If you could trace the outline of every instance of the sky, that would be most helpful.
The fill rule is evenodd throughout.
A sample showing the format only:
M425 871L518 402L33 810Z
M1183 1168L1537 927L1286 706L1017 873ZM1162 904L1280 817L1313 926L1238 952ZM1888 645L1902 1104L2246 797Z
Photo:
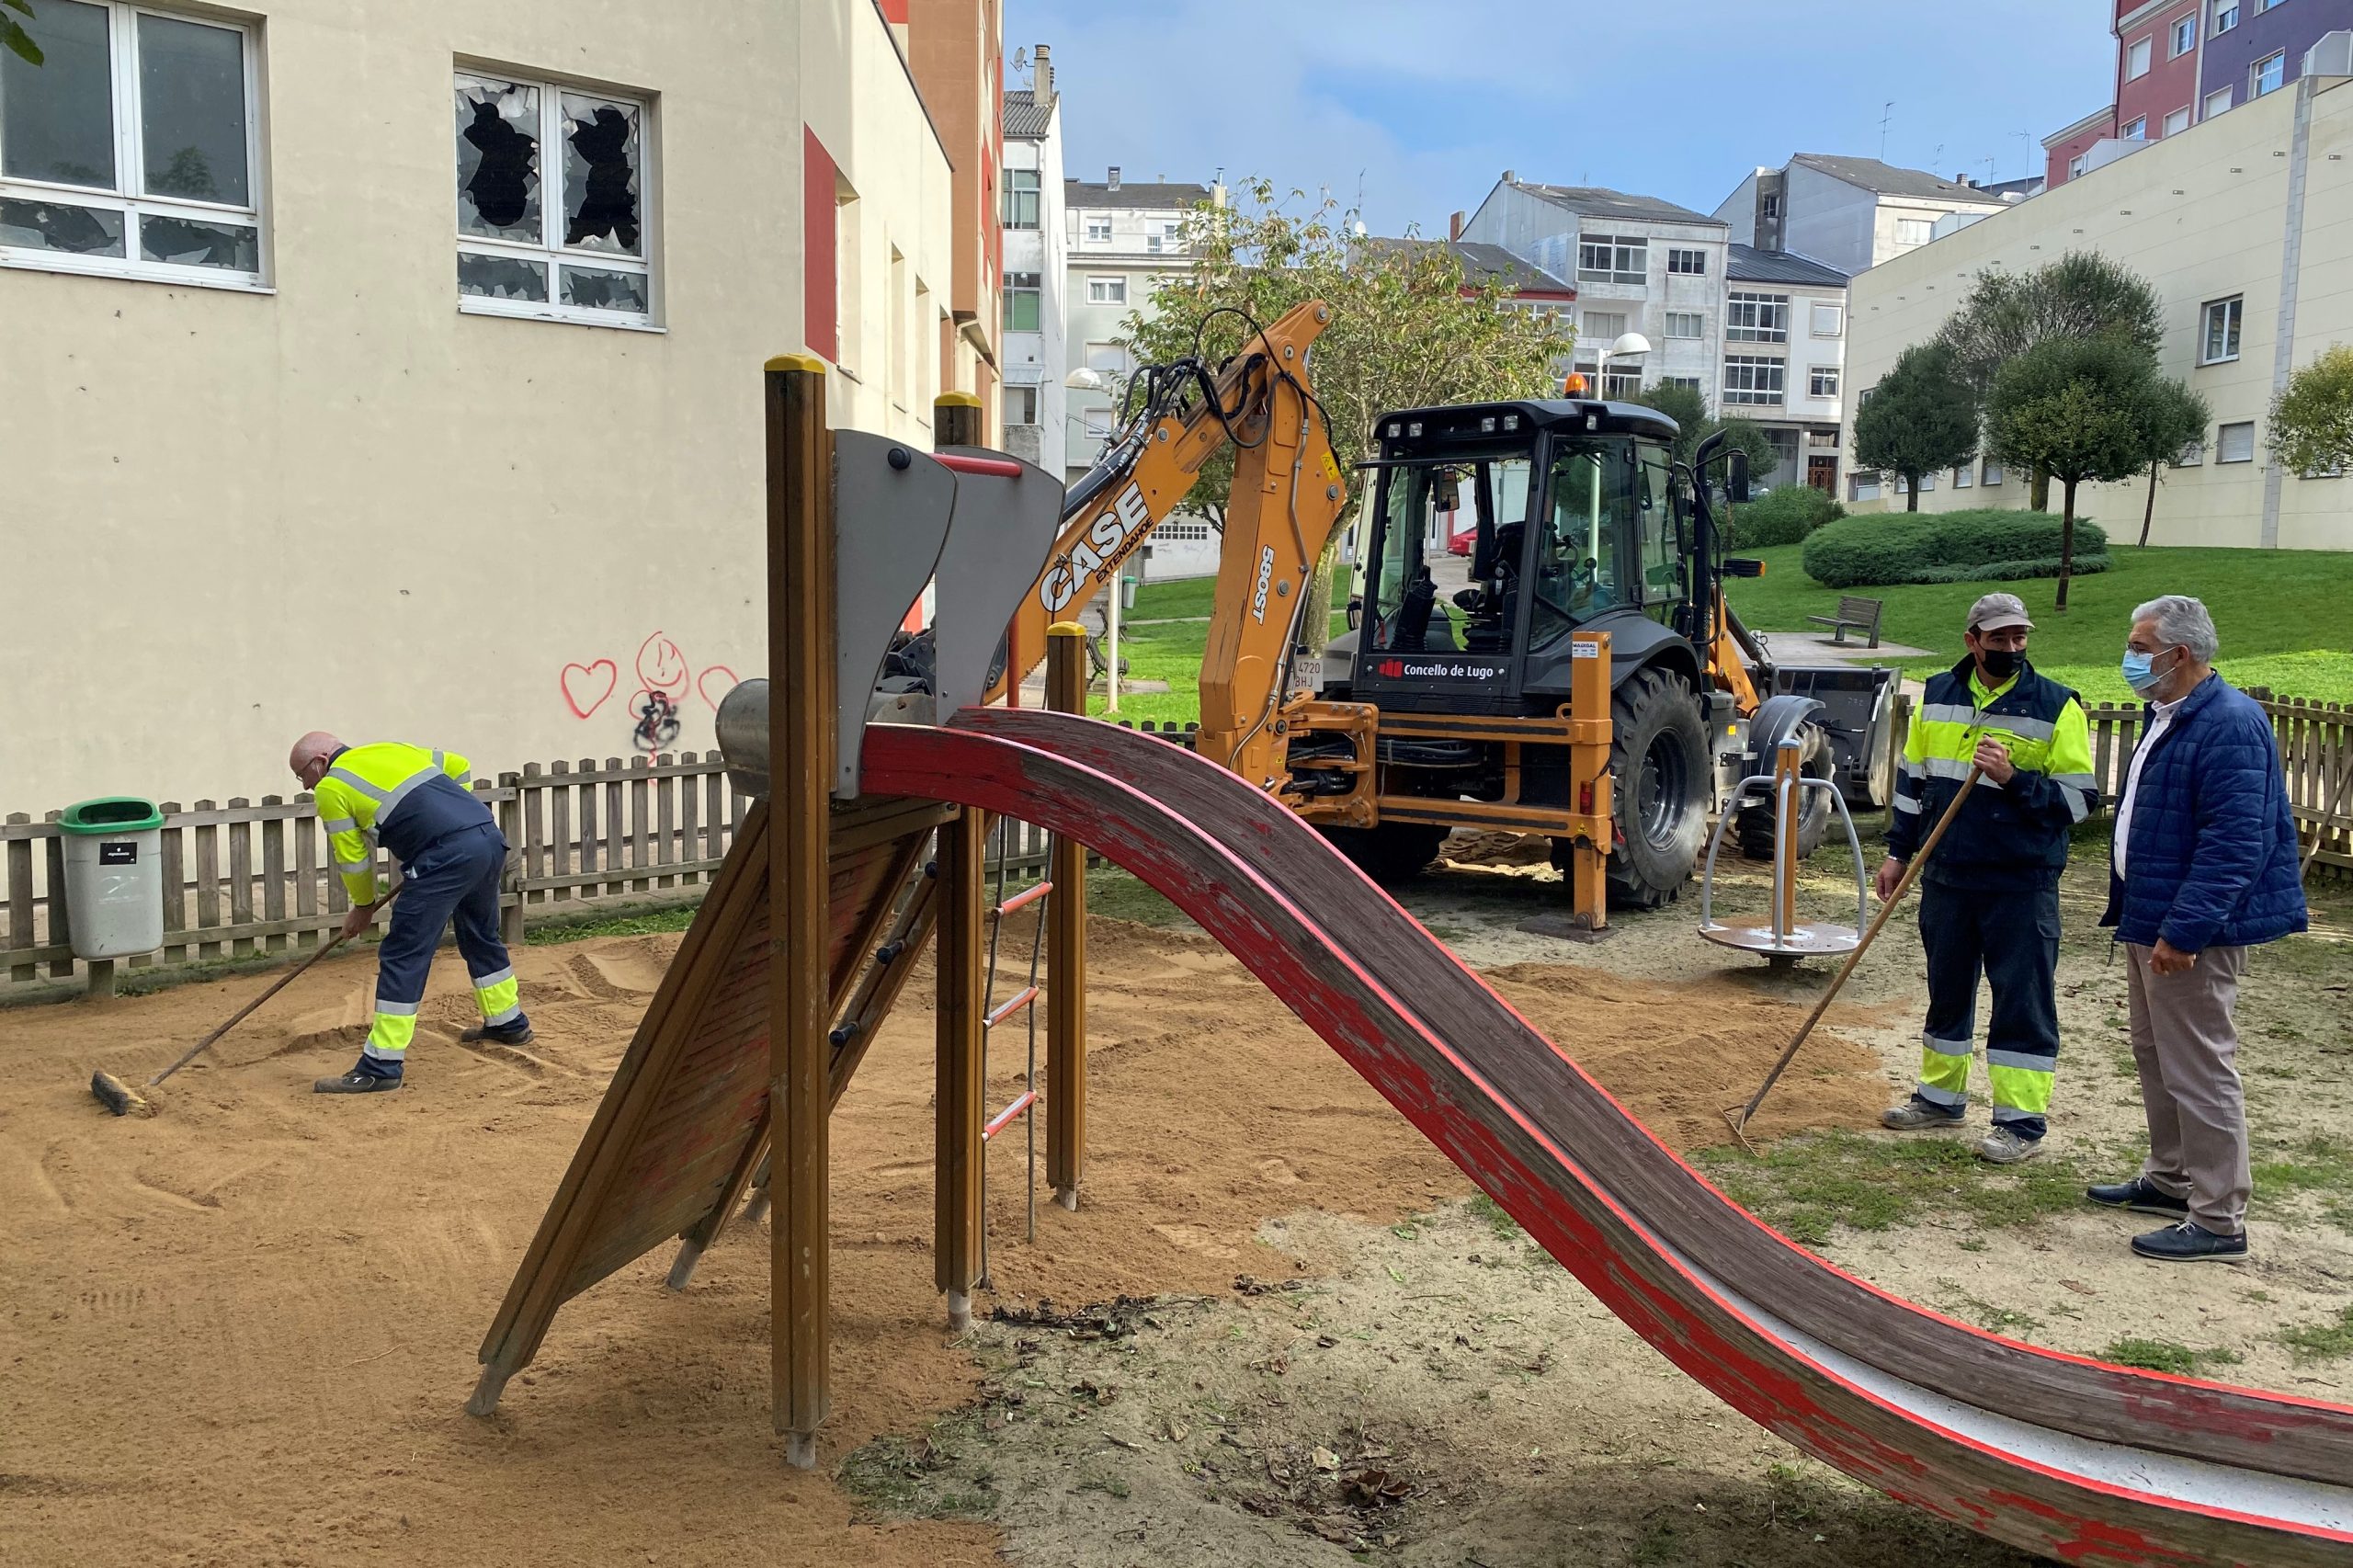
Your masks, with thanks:
M1901 165L2005 179L2042 171L2041 137L2097 108L2113 84L2114 46L2104 0L1802 0L1782 6L1732 0L1005 0L1006 52L1049 43L1063 106L1066 174L1098 181L1113 163L1131 180L1267 177L1277 185L1359 204L1371 233L1444 234L1450 211L1474 210L1506 167L1527 181L1612 187L1711 212L1751 170L1802 152L1879 157Z

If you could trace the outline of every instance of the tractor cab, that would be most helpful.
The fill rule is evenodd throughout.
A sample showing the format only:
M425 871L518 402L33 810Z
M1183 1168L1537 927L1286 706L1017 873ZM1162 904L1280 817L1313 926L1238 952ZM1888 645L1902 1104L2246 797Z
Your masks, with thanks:
M1516 714L1552 711L1569 697L1572 631L1606 623L1627 667L1637 667L1661 641L1677 640L1690 589L1685 566L1688 531L1675 494L1669 449L1677 428L1667 416L1638 405L1580 401L1479 403L1394 414L1378 423L1359 627L1352 648L1335 648L1326 664L1325 692L1393 710Z

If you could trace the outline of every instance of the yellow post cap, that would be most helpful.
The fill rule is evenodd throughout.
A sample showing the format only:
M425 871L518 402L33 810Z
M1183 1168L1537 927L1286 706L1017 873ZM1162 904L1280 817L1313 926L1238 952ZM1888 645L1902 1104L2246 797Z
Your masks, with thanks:
M828 370L825 362L817 357L810 354L780 354L770 358L764 363L764 370L767 372L799 371L823 375Z
M983 405L981 400L976 394L961 391L949 391L938 394L935 399L935 407L951 406L978 408Z
M1051 623L1047 630L1047 635L1053 637L1067 637L1083 638L1087 635L1086 630L1083 624L1067 620Z

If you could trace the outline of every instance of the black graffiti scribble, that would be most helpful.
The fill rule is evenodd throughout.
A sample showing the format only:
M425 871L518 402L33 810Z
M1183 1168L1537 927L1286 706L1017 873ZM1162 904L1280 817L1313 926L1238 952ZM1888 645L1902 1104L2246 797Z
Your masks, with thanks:
M636 707L638 722L632 733L632 743L638 751L649 753L659 752L675 742L680 732L680 721L677 709L665 691L654 690L645 693Z

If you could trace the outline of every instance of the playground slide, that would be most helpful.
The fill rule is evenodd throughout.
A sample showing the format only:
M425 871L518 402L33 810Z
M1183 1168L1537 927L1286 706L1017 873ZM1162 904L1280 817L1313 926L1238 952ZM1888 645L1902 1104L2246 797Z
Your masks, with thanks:
M2078 1563L2353 1564L2353 1409L2100 1365L1998 1338L1900 1301L1806 1254L1724 1199L1289 810L1178 746L1090 721L1026 710L966 710L949 730L870 726L862 760L867 790L953 801L1017 815L1080 839L1155 887L1202 924L1630 1326L1744 1415L1892 1496L2024 1548Z

